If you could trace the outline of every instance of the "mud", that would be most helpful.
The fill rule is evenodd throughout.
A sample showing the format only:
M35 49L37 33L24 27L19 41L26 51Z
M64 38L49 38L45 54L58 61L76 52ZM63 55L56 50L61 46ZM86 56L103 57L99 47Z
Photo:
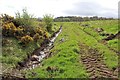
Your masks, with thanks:
M90 78L92 79L95 78L93 79L102 78L111 78L115 80L117 80L118 76L118 73L115 68L115 70L110 70L105 63L103 57L104 55L100 53L99 52L98 50L94 49L93 49L89 47L84 44L80 44L80 46L79 44L80 48L81 52L80 50L81 60L82 62L85 66Z

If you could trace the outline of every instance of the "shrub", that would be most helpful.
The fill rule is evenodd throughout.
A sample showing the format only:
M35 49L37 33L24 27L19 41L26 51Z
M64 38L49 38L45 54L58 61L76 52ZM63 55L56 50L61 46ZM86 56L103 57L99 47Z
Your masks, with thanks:
M44 32L44 36L43 34L44 38L47 38L45 39L49 38L48 32Z
M20 26L18 27L17 28L15 36L23 36L24 34L23 30L25 29Z
M38 42L36 41L39 41L37 40L41 38L39 34L37 32L33 37L34 41Z
M12 22L14 19L14 17L12 17L6 14L2 14L1 16L3 17L1 18L3 22Z
M32 41L33 41L33 38L31 36L27 35L22 37L21 38L21 42L26 45Z
M43 29L41 27L37 27L35 30L35 33L41 35L39 36L43 36L45 38L49 38L48 32L47 32Z
M38 26L35 30L35 33L38 33L39 35L43 35L43 30L39 27Z
M43 20L46 26L46 28L48 32L52 32L53 19L53 15L47 14L43 16Z
M16 26L11 22L6 22L2 24L2 29L3 33L1 33L5 36L14 36L13 33L14 35L17 30Z
M13 22L15 22L13 23L17 26L22 26L27 30L29 31L33 29L34 26L33 15L29 14L27 11L27 9L23 9L22 12L22 14L19 13L21 12L17 12L16 15L16 17Z

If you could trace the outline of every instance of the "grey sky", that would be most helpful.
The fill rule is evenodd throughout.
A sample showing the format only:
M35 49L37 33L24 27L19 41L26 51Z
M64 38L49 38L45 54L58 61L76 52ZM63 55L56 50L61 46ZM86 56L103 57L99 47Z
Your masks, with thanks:
M27 7L28 12L31 14L33 14L37 17L41 17L45 14L53 14L55 17L60 16L92 16L96 15L98 16L113 17L117 17L118 15L118 1L120 0L0 0L0 14L5 13L6 13L12 16L15 16L15 12L20 11L25 7Z
M90 1L91 2L88 1L86 2L79 2L75 4L74 5L72 9L65 10L64 12L69 15L73 15L84 16L96 16L111 17L117 17L118 15L118 9L117 8L115 9L113 5L113 8L110 8L104 7L100 4L99 3Z

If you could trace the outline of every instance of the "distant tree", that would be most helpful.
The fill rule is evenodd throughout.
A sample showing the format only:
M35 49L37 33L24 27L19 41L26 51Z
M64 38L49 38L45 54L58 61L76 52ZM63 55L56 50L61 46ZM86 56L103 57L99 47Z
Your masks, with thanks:
M53 20L56 22L68 22L66 21L73 22L77 22L88 21L101 20L113 20L113 18L108 18L95 16L91 17L87 17L73 16L64 16L66 17L60 16L62 17L57 17Z
M84 21L89 21L90 20L89 17L84 17Z
M45 24L46 28L48 32L52 32L53 19L53 15L49 14L47 14L43 16L43 20Z
M93 16L93 20L98 20L99 19L98 16Z
M66 22L70 22L70 19L68 18L63 18L63 21Z

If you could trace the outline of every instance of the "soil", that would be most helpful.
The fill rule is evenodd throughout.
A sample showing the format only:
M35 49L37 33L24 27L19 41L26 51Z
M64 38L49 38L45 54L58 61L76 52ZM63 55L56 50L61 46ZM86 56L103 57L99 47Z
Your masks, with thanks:
M80 44L79 47L80 45L80 50L81 60L83 64L84 64L89 75L89 77L93 79L94 77L94 79L99 78L111 78L115 80L117 80L118 76L117 71L116 73L116 68L114 71L109 69L105 63L103 57L104 55L100 53L99 52L98 50L94 49L93 49L89 47L84 44Z

